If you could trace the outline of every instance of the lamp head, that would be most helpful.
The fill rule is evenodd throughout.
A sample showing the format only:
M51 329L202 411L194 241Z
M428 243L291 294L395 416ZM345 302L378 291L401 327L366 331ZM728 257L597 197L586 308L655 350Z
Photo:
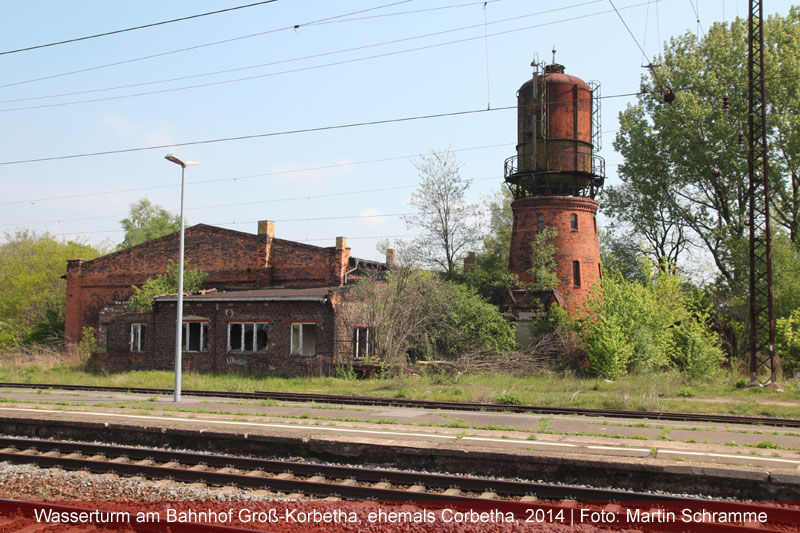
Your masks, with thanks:
M167 160L179 165L184 168L187 166L199 165L202 163L199 161L185 161L179 157L174 154L169 154L165 156Z

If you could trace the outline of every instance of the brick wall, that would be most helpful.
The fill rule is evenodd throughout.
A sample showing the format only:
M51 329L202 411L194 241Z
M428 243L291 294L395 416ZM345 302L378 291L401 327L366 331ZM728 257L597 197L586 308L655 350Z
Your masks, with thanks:
M185 229L185 256L190 262L190 268L208 272L205 287L266 287L271 285L312 286L338 285L342 283L350 255L350 249L323 248L275 238L267 234L253 234L200 224ZM84 327L97 327L99 312L111 302L127 299L132 292L131 286L143 284L148 278L164 272L170 260L177 260L180 234L176 233L89 261L77 260L68 261L65 330L67 342L78 342Z
M558 232L553 240L556 250L557 275L559 280L558 289L564 297L565 307L571 311L577 310L586 298L592 286L601 276L600 251L595 217L598 205L596 201L588 198L567 196L540 196L516 200L512 205L513 217L512 240L508 267L524 281L532 281L534 277L530 274L531 264L531 243L538 231L538 216L543 214L545 227L556 228ZM573 281L573 261L578 261L580 265L580 287L576 287ZM577 215L577 231L571 227L571 218L572 214Z
M186 371L245 374L250 375L327 375L334 364L334 310L331 303L284 301L268 302L194 302L184 300L184 321L207 322L209 334L208 350L204 352L182 352L182 368ZM109 338L106 370L121 371L135 368L142 369L170 370L174 369L176 302L157 302L152 313L129 313L119 316L108 326ZM266 352L258 353L228 352L228 326L229 322L258 322L267 324L268 344ZM290 354L291 326L293 322L313 323L316 327L316 355L294 355ZM131 353L129 344L130 324L147 321L147 352L143 354Z
M298 286L313 286L338 285L342 283L345 271L350 255L350 249L338 250L334 247L325 248L281 239L271 239L270 264L273 270L273 276L272 280L275 285Z

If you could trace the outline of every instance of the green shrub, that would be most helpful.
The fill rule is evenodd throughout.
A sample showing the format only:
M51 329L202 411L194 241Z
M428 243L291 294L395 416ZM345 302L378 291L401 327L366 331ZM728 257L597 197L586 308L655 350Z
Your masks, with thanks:
M717 370L723 359L718 337L709 327L706 313L694 295L684 287L680 276L666 271L660 270L643 281L625 280L620 273L609 273L595 288L587 301L586 312L573 323L583 340L583 346L588 358L589 372L599 376L609 378L619 378L630 371L647 372L676 369L691 379L709 375Z
M163 295L177 293L178 287L178 264L170 259L165 273L158 276L149 278L141 287L133 286L133 293L128 303L129 308L135 311L148 310L152 309L153 298ZM194 291L200 289L208 274L197 270L186 270L189 265L188 259L184 265L184 291Z
M777 354L780 356L784 373L791 375L800 370L800 308L793 311L788 317L778 319L776 325L776 344Z
M586 341L586 351L589 363L589 370L594 374L604 378L613 379L619 378L627 373L627 365L633 354L633 346L628 342L622 327L617 323L614 315L608 316L598 316L595 322L587 322Z
M513 350L517 347L515 336L515 326L511 323L500 313L499 309L486 301L466 286L454 283L447 283L449 307L449 313L446 321L450 327L446 328L445 337L439 339L439 347L441 351L456 354L466 353L471 350L486 350L496 352L507 352Z
M518 395L512 392L503 391L500 396L497 396L496 403L507 405L521 405L522 402Z

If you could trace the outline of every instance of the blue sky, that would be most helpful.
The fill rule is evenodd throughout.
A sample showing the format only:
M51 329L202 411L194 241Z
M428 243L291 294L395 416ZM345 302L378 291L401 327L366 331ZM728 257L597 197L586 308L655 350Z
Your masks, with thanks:
M4 162L262 134L445 113L492 110L464 115L98 156L0 166L0 231L28 228L93 243L122 240L119 222L132 202L144 197L175 211L179 208L180 168L163 159L171 151L203 165L187 169L187 218L190 224L206 223L254 233L258 219L276 220L276 236L331 247L336 236L346 236L355 256L381 260L374 246L378 238L414 235L398 215L413 211L407 202L419 179L412 163L417 154L451 147L463 165L462 176L474 180L468 195L475 203L502 186L503 161L515 153L516 111L499 109L514 106L516 89L530 77L534 54L550 62L554 45L569 74L602 83L603 149L610 183L614 183L619 158L612 148L619 113L634 97L610 97L637 91L645 60L607 0L585 1L494 0L485 4L468 0L350 1L279 0L270 4L81 42L0 56L0 162ZM94 1L29 0L8 5L0 22L0 52L247 4L246 0ZM617 0L613 2L651 58L669 37L698 29L696 8L702 32L714 22L747 14L747 0ZM766 0L766 13L787 13L790 1ZM167 54L163 53L236 38L230 42Z

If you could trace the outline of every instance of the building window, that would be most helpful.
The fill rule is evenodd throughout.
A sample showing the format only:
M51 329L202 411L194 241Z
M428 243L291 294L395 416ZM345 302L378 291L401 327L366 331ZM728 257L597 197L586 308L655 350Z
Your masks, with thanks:
M537 217L537 230L541 231L545 228L544 221L544 215L542 214L538 214Z
M603 277L602 267L601 263L598 263L598 270L599 278L602 279Z
M574 233L578 231L578 215L576 214L571 214L570 217L570 223L571 229Z
M372 333L371 328L364 326L354 327L354 358L362 358L372 356Z
M291 326L291 355L315 355L316 351L316 324L304 323L293 323Z
M573 261L573 284L575 288L580 288L581 286L580 261Z
M186 322L183 324L182 343L182 350L188 352L206 352L208 349L208 322Z
M596 216L593 216L593 224L595 233L597 234L597 227Z
M268 345L267 323L241 322L241 323L228 323L228 352L239 352L254 353L267 351Z
M146 324L140 323L131 324L130 343L130 351L136 353L141 353L145 351L146 343Z

